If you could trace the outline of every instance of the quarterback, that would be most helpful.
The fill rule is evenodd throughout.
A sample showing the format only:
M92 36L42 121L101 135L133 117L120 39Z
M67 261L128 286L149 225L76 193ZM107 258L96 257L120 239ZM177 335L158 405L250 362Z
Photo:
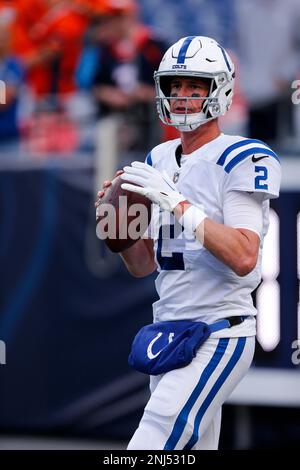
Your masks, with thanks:
M232 102L235 76L234 65L228 53L213 38L192 36L181 39L167 50L154 77L156 88L156 100L159 117L165 125L176 127L180 133L180 138L165 142L152 149L144 162L135 162L124 168L122 188L142 194L151 200L154 208L151 225L143 238L120 255L131 274L137 277L146 276L157 270L156 287L159 298L153 305L153 325L141 330L134 340L130 363L143 372L149 373L151 394L140 423L128 446L129 450L142 449L186 450L218 449L222 405L249 369L254 354L256 327L255 314L251 294L260 282L263 241L268 229L269 200L279 196L281 172L278 156L263 141L232 135L224 135L219 128L218 118L227 112ZM111 184L107 180L103 186L104 191ZM97 194L102 197L105 192L101 191Z

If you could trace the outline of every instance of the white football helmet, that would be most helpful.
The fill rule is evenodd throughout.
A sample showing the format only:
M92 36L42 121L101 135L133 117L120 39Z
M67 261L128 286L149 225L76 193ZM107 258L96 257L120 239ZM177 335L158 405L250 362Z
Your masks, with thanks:
M226 113L232 102L235 72L233 63L227 52L212 38L201 36L189 36L181 39L168 49L161 61L158 71L154 72L154 77L156 89L156 101L158 114L163 123L175 127L181 131L192 131L201 125ZM170 99L179 99L170 96L171 85L171 80L174 76L195 77L199 77L203 79L209 80L209 92L206 98L184 97L179 98L185 100L185 113L179 114L171 113L170 104ZM196 100L194 99L203 100L202 110L197 113L188 113L189 100Z

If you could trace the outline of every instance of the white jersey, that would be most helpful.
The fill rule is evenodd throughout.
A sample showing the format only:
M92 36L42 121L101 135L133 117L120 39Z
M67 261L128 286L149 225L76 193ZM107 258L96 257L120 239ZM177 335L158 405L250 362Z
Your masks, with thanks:
M269 219L269 199L278 197L281 174L280 164L277 155L263 142L238 136L232 136L222 134L187 156L183 156L183 164L178 166L175 153L181 141L177 139L163 143L154 148L145 161L160 171L165 171L176 184L177 188L192 204L204 206L207 217L219 223L224 223L223 210L223 202L226 192L234 190L250 192L261 192L265 194L263 205L263 224L260 248L257 265L252 272L245 276L241 277L204 248L200 242L186 235L173 216L165 212L153 213L151 235L154 240L155 255L159 273L156 280L156 288L160 299L153 304L154 321L176 320L187 319L210 323L226 317L245 315L250 317L241 324L215 333L214 337L231 336L250 336L255 334L255 318L256 310L253 305L251 293L258 285L261 279L261 264L263 240L268 229Z

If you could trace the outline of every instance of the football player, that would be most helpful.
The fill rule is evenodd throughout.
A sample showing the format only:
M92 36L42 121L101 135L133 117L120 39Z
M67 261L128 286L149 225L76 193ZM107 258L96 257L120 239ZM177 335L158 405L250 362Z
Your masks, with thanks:
M152 227L148 235L120 254L130 272L137 277L145 276L157 269L156 288L160 299L153 305L154 325L169 325L171 333L179 321L208 324L212 332L196 351L192 360L185 366L176 364L176 342L169 332L168 342L174 350L166 359L169 367L149 374L151 394L140 423L129 444L127 449L218 449L222 405L249 369L254 353L256 327L255 314L251 293L260 283L263 241L268 229L269 199L278 197L281 174L279 159L272 149L261 141L234 135L223 135L217 119L227 112L232 102L235 74L234 65L228 53L214 39L199 36L184 37L167 50L155 75L157 111L162 122L179 130L180 138L160 144L148 154L145 163L135 162L124 168L122 188L149 197L155 208ZM158 346L164 330L147 345L147 360L163 358L165 346ZM105 182L104 189L111 183Z

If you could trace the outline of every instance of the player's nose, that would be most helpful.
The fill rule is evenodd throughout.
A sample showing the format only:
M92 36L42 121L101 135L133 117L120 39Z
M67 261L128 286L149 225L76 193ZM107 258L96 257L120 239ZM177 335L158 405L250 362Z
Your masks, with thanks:
M178 91L178 99L183 98L190 95L190 92L189 87L184 84L183 84Z

